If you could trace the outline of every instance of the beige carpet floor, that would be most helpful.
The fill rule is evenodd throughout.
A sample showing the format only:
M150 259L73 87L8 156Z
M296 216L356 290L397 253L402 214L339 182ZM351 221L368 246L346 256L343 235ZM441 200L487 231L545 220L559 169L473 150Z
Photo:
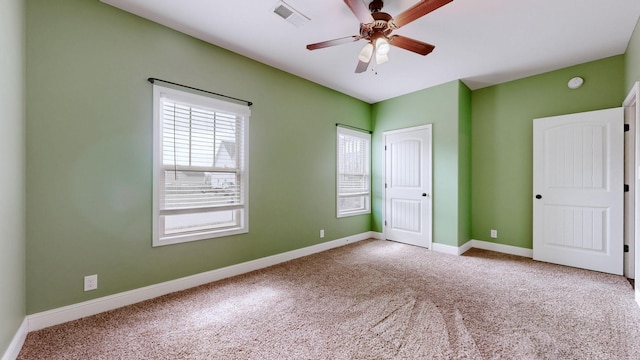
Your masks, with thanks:
M632 287L623 277L537 262L524 258L474 249L459 257L442 254L419 248L387 241L368 240L285 263L265 269L31 333L28 337L18 359L452 359L640 359L640 310L634 301Z

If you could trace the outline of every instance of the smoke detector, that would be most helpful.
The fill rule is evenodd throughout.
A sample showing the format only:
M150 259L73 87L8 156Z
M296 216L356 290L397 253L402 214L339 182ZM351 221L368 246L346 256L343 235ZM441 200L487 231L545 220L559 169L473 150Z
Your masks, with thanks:
M569 80L567 85L569 88L574 90L579 88L583 85L584 81L585 80L581 77L574 77Z

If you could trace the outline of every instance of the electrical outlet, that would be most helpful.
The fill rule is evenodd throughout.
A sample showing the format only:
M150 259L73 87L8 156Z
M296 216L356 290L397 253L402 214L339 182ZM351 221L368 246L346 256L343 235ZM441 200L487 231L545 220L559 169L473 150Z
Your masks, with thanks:
M324 238L325 234L324 229L321 229L320 232L320 238Z
M97 274L95 275L84 276L84 291L88 291L97 289L98 287L98 276Z
M498 237L498 233L497 230L491 229L490 232L490 237L492 238L496 238Z

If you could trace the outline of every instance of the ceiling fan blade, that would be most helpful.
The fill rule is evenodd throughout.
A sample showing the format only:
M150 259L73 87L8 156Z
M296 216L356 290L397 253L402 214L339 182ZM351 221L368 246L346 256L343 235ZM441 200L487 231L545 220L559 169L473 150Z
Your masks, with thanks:
M362 24L367 24L373 22L374 20L368 7L360 0L344 0L345 4L347 5L357 18Z
M390 21L392 28L397 29L445 5L454 0L423 0L412 7L408 9L396 16Z
M308 50L314 50L328 47L357 41L361 39L361 36L357 35L353 35L355 36L352 36L341 38L326 41L312 44L309 44L306 46Z
M365 62L359 60L358 64L356 68L355 73L362 73L366 71L371 61L371 58L369 61Z
M389 38L389 44L421 55L426 55L432 52L436 47L433 45L416 40L399 35L394 35Z
M369 66L369 64L373 58L373 56L369 58L369 61L366 61L358 60L358 66L356 66L356 74L359 74L365 72Z

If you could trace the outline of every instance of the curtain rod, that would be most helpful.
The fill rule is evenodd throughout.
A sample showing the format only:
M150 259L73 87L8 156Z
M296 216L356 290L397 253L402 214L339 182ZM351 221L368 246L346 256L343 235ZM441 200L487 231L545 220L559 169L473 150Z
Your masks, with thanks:
M197 88L168 81L156 78L151 77L147 79L152 84L156 81L158 81L190 89L203 92L217 96L218 96L230 99L237 101L246 103L248 106L252 106L253 102L233 97L213 92Z
M341 127L349 128L360 131L365 132L367 133L372 134L372 131L361 128L356 127L354 126L341 123L336 123L336 126Z

